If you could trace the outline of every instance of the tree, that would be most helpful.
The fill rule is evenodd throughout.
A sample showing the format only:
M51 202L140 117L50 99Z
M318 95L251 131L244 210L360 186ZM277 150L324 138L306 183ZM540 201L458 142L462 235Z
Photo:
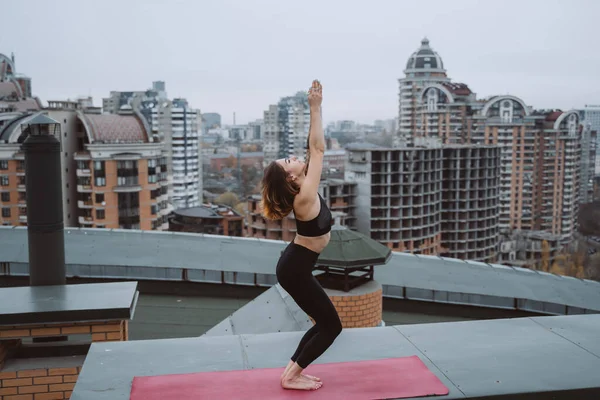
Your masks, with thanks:
M225 192L215 199L215 203L225 205L234 208L239 202L238 196L235 193L231 192Z
M254 189L258 180L258 171L256 167L252 166L242 165L241 169L242 171L242 187L241 187L243 198L251 194L255 194Z
M600 281L600 254L596 254L590 258L590 261L588 269L586 274L589 280L590 279Z
M549 264L550 250L548 242L545 240L543 240L542 243L541 266L541 270L548 273L550 265Z
M246 214L246 210L247 204L242 202L239 202L235 207L235 211L236 211L243 216Z
M237 159L234 155L230 155L225 162L226 167L231 168L235 168L237 164Z
M556 262L554 262L551 267L549 272L553 274L560 275L564 275L564 271L562 267Z
M565 270L567 269L567 265L568 261L566 256L563 254L561 254L556 256L554 262L551 267L549 272L555 274L561 275L565 275Z
M594 202L581 205L578 217L579 223L579 230L583 235L592 236L600 236L600 201L596 201Z

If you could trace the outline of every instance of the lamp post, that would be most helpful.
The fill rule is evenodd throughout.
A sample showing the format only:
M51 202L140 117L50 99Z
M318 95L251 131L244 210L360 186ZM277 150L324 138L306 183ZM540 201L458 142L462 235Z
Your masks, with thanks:
M66 285L66 274L64 250L64 233L63 204L61 170L61 145L59 139L61 130L58 122L42 114L39 114L32 119L21 125L22 134L28 135L22 145L25 157L26 193L30 282L30 286L57 285Z

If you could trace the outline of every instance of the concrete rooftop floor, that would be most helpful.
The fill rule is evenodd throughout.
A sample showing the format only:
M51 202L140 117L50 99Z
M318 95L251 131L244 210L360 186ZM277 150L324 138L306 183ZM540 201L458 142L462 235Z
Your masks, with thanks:
M597 339L600 328L600 315L580 315L582 316L539 317L396 326L390 327L344 329L332 347L314 363L353 361L417 355L427 366L450 390L449 395L433 397L443 399L476 398L518 398L597 399L600 394L600 343ZM264 368L284 368L303 332L287 332L255 335L242 335L104 343L95 343L91 347L72 396L71 400L128 400L133 376L141 376ZM553 391L552 396L544 392Z

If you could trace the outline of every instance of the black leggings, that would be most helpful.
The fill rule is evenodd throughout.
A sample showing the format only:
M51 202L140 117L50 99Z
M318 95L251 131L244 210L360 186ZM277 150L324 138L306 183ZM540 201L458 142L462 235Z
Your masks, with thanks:
M291 242L284 250L277 265L276 273L279 283L290 295L304 312L314 319L315 325L305 333L291 359L304 369L327 350L342 330L342 325L336 310L330 299L311 272L318 258L319 254L301 245Z

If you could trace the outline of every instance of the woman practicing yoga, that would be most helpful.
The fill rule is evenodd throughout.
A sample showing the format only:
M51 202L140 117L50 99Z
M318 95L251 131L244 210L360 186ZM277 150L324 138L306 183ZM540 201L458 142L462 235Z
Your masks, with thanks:
M331 213L318 191L322 169L325 145L321 116L322 85L315 79L308 93L308 101L310 108L310 125L306 163L294 156L274 161L265 168L262 184L262 212L265 217L272 220L280 220L293 211L296 219L297 232L293 241L286 247L277 264L276 273L279 283L297 303L299 307L315 321L315 325L306 332L281 377L281 386L286 389L313 390L318 389L323 385L319 378L301 373L305 368L327 350L342 330L341 322L332 302L312 273L313 268L320 254L329 242L332 219Z

